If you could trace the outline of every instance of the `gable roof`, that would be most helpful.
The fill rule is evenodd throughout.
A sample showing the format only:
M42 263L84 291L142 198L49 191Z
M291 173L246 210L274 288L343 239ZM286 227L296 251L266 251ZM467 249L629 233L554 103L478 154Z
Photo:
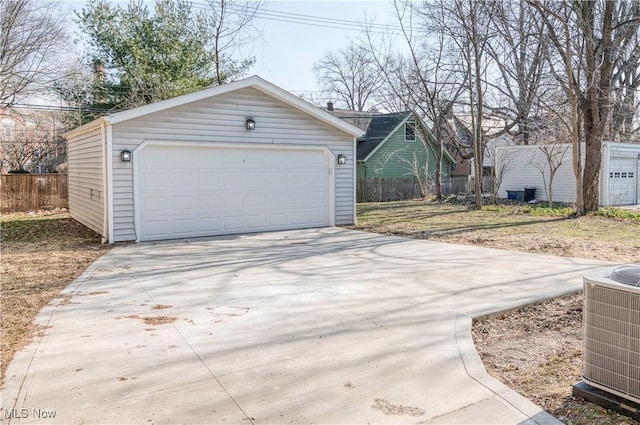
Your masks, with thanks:
M365 134L362 139L358 139L356 154L357 161L365 161L372 155L394 134L398 131L401 126L411 118L419 122L424 129L429 133L430 142L435 143L435 139L428 128L420 117L412 111L402 111L404 112L385 114L375 113L370 115L370 121ZM456 161L447 149L443 149L443 155L452 162Z
M98 126L103 123L115 124L190 103L242 89L247 88L253 88L333 127L354 137L362 136L363 131L357 127L332 115L318 107L307 102L279 87L255 75L244 79L221 85L208 88L195 92L161 101L105 116L65 133L65 137L71 137Z
M414 114L410 111L379 115L372 117L364 137L364 141L358 143L357 150L357 160L363 161L390 137L409 117Z

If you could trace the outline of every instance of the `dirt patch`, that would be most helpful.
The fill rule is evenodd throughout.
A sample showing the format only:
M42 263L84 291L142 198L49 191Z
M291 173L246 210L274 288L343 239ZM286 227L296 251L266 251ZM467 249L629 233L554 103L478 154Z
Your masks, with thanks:
M152 307L150 307L154 310L161 310L170 308L173 306L161 304L157 304Z
M567 424L629 425L639 423L632 419L615 413L571 395L571 387L581 380L582 358L582 318L583 298L582 293L555 299L545 303L524 307L505 314L474 322L472 333L476 347L488 372L506 385L515 390Z
M419 408L393 404L386 400L381 398L376 398L371 408L379 411L386 415L403 416L405 415L414 417L418 416L422 416L426 414L424 410Z
M175 322L178 319L175 317L162 316L159 316L155 317L146 317L142 318L143 322L147 325L155 326L160 325L170 324Z
M162 316L152 316L154 317L135 315L130 315L123 317L129 319L137 319L141 320L145 324L151 326L155 326L169 324L174 323L177 319L176 317ZM120 317L115 317L116 321L122 318Z

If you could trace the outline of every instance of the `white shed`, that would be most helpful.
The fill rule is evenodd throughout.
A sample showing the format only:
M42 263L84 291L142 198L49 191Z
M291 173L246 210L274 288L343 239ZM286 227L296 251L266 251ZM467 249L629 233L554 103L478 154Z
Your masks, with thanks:
M634 205L640 203L640 144L612 142L604 142L602 149L602 166L600 174L600 205ZM496 150L496 169L498 173L502 172L502 182L498 195L501 199L507 197L507 191L515 191L522 190L526 187L536 187L535 200L544 201L548 200L545 188L549 180L549 166L544 154L540 147L534 145L524 146L501 147ZM559 202L575 202L576 196L571 145L566 144L553 146L553 155L557 158L562 157L561 164L556 173L553 186L553 200Z
M258 77L253 77L103 117L68 132L69 209L72 217L99 233L107 242L159 240L350 224L355 223L355 140L363 131Z

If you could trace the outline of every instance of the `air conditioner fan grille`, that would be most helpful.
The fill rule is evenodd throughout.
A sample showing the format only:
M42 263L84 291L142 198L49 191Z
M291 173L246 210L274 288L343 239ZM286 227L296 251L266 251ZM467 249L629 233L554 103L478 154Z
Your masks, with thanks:
M628 266L622 266L615 269L606 274L605 277L619 283L621 283L632 286L640 287L640 266Z

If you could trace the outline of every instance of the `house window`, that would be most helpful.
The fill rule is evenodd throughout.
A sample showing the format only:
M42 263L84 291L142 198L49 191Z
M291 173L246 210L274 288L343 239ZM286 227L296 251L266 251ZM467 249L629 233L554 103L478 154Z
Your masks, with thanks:
M405 141L414 141L416 140L415 131L415 123L413 122L406 122L405 125Z
M13 141L14 139L15 126L13 123L9 122L4 122L2 125L2 140L5 141Z

